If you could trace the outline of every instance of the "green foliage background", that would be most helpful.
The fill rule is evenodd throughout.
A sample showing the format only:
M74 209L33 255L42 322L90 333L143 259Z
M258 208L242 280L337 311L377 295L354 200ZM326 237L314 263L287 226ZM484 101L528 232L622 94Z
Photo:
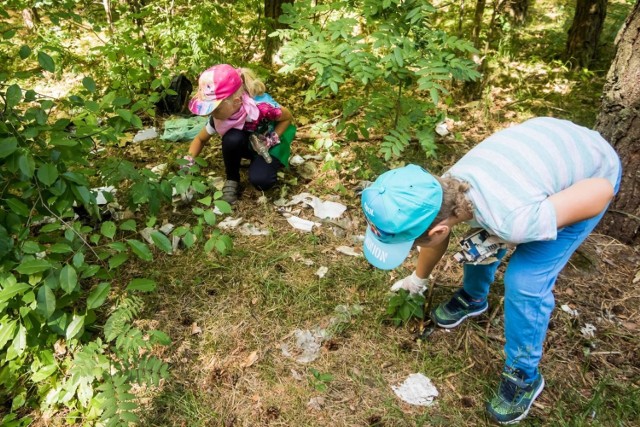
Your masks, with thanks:
M223 61L240 67L249 64L265 77L276 71L296 79L306 106L328 101L332 107L317 114L319 129L348 141L364 138L373 141L375 153L387 161L402 159L412 142L417 142L424 157L437 155L434 129L465 84L481 78L473 57L479 53L454 24L458 10L441 11L428 2L416 0L300 1L285 6L280 21L288 26L270 35L284 41L279 55L283 65L274 70L256 65L268 34L260 0L204 2L172 0L112 2L112 23L100 2L82 0L44 1L5 1L0 8L0 356L0 400L4 402L2 426L29 425L33 411L48 415L64 412L67 422L124 425L138 420L135 385L157 386L169 368L156 354L157 348L171 344L167 334L136 322L145 308L143 293L156 292L163 284L146 277L129 277L124 273L131 262L152 264L157 253L173 253L173 238L180 237L187 247L226 255L232 248L232 239L219 231L213 208L231 212L218 193L197 171L207 164L200 158L188 173L179 168L185 161L177 160L166 174L155 173L124 158L103 158L98 148L116 146L123 135L157 122L155 104L168 93L171 77L183 72L194 80L204 68ZM195 196L192 225L178 227L167 236L157 230L156 215L177 196ZM118 202L136 213L134 220L114 216L98 203L99 187L115 186ZM419 302L398 294L388 312L398 323L423 315ZM72 75L68 94L51 96L46 82ZM386 166L363 153L361 160L367 170ZM317 148L330 151L334 140L318 138ZM140 230L152 227L152 244L139 238ZM36 26L29 28L22 14L30 11ZM319 387L332 379L313 374ZM504 19L502 29L508 32L510 23ZM340 111L337 119L330 118L334 110Z

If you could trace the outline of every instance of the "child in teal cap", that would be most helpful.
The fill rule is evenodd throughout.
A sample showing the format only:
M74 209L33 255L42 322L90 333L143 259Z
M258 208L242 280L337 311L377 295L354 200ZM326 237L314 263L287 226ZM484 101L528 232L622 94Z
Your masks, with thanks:
M460 260L465 261L462 286L448 302L439 305L431 314L437 325L446 328L456 327L467 318L480 315L488 309L487 296L496 271L509 246L515 248L505 272L504 323L506 360L497 391L487 401L487 411L497 422L507 424L518 422L526 416L531 406L544 387L544 379L538 369L548 324L554 305L553 288L558 275L572 254L596 226L619 187L621 174L620 161L615 151L598 133L567 121L550 118L536 118L496 133L473 148L441 177L435 177L420 167L412 165L386 172L362 192L362 207L368 223L364 244L365 257L376 267L389 270L400 265L414 245L420 249L415 272L393 285L392 290L405 289L412 293L421 293L427 288L429 275L447 250L451 228L464 222L481 231L466 239Z

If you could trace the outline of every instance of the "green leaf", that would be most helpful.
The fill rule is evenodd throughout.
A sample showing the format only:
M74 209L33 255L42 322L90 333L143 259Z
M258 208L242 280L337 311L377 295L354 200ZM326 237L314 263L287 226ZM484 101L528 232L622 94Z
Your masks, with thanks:
M66 329L65 335L67 340L73 339L81 333L84 327L85 316L74 315L73 319Z
M131 122L133 115L129 110L121 109L117 109L116 111L118 115L128 122Z
M129 284L126 289L128 291L136 291L149 292L155 290L156 286L155 281L149 279L141 278L139 279L133 279Z
M14 153L17 149L18 144L17 143L17 139L14 137L10 137L8 138L0 139L0 158L5 158Z
M102 223L101 228L101 233L106 237L112 240L117 230L115 223L111 221L106 221Z
M209 206L210 206L212 201L212 197L211 196L207 196L203 198L198 200L198 202L208 207Z
M22 45L19 51L19 55L21 59L26 59L31 53L31 49L26 45Z
M53 364L49 365L46 365L41 368L31 376L31 380L35 383L39 382L47 378L53 374L57 369L57 365Z
M69 265L65 265L62 269L60 273L60 286L67 294L71 294L77 287L78 283L77 273L73 266Z
M101 306L106 300L111 290L111 285L107 282L102 282L91 292L87 299L87 310L95 309Z
M55 64L52 58L46 53L42 51L39 51L37 55L38 62L41 67L45 70L50 72L54 72L55 70Z
M20 170L25 176L29 178L33 177L35 170L35 162L32 156L28 152L27 154L23 154L19 156L18 161L18 166Z
M223 255L225 255L231 250L233 246L232 241L230 237L225 235L220 235L222 236L219 236L215 244L215 246L219 253Z
M210 237L212 238L208 239L204 246L204 251L207 253L211 252L214 248L215 247L217 238L215 237Z
M157 330L152 330L151 332L150 330L150 335L160 344L165 345L169 345L171 344L171 340L169 336L165 333L161 331Z
M82 83L85 88L91 93L95 93L96 89L96 85L94 80L91 77L87 76L83 78Z
M120 224L119 228L124 231L133 231L135 232L137 228L135 220L131 219L129 219Z
M227 214L231 214L232 210L231 205L227 202L223 200L215 200L214 204L222 213Z
M22 92L20 88L17 84L13 84L7 89L6 94L6 107L10 109L14 107L19 104L22 98Z
M129 256L128 253L124 252L123 253L119 253L111 257L108 262L109 263L109 267L110 269L114 269L118 267L128 260Z
M37 178L44 184L48 186L53 185L58 178L58 171L56 166L50 163L43 163L38 169L37 174Z
M25 350L27 345L26 330L24 325L20 324L17 332L14 338L12 345L14 349L17 356L21 355Z
M203 216L206 223L212 226L216 224L216 217L215 213L211 210L208 210L204 211L204 216Z
M57 253L62 254L72 252L73 250L68 244L64 243L55 243L49 248L49 252L52 253Z
M158 248L167 253L172 253L172 245L170 240L161 232L156 230L151 233L151 237L154 243Z
M26 274L28 275L37 273L45 271L51 268L51 264L47 260L33 259L34 260L25 261L20 264L16 269L16 271L22 274Z
M15 328L17 324L17 320L12 320L14 321L7 322L8 318L9 317L5 316L0 323L0 349L2 349L9 340L14 337Z
M56 300L54 292L47 286L43 284L38 291L37 300L37 311L47 320L52 315L55 310L56 306Z
M22 294L27 290L31 290L31 286L25 283L11 283L3 288L0 292L0 303L3 303L7 301L17 295Z
M12 211L17 214L24 217L28 217L30 214L30 210L28 206L23 202L16 198L7 198L6 203L11 210Z
M153 259L152 254L147 245L140 241L135 239L128 239L127 242L136 256L145 261L152 261Z

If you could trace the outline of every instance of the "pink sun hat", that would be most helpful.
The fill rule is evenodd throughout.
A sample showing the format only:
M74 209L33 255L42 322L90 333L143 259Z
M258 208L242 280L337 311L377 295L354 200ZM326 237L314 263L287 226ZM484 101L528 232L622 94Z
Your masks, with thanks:
M221 102L236 92L242 85L242 79L238 70L227 64L220 64L211 67L203 72L199 78L199 87L196 94L189 103L189 110L196 115L209 115L212 111L216 109Z

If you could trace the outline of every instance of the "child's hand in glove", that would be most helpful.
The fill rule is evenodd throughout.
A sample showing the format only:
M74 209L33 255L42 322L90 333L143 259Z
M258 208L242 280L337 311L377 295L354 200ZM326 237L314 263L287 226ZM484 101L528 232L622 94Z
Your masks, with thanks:
M390 290L396 292L401 289L407 290L411 295L422 294L428 287L428 279L426 278L422 279L417 276L415 270L412 274L398 281L393 284Z

